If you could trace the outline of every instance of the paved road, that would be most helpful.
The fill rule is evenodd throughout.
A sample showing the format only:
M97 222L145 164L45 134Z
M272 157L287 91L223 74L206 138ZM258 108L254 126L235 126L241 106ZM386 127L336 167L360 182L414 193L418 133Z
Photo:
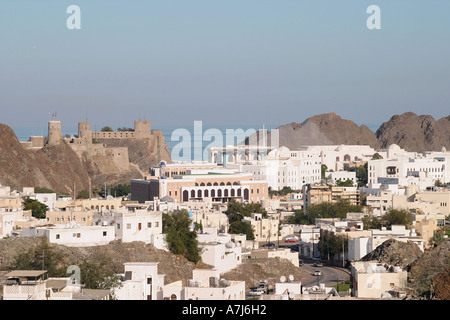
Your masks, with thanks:
M318 282L323 283L328 286L336 285L337 281L341 282L350 280L350 275L346 272L337 268L330 267L325 265L321 267L314 267L312 262L304 262L302 268L310 273L302 279L302 285L307 286L318 285ZM312 275L315 270L321 270L321 276L316 276Z

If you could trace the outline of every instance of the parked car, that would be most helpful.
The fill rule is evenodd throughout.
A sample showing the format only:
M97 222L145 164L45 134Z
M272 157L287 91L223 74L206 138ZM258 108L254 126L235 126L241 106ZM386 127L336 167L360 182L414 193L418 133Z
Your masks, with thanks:
M265 289L261 288L255 288L251 290L248 294L248 295L255 296L259 296L265 293Z
M271 242L269 242L264 244L263 243L262 247L275 247L276 246L275 243Z
M285 238L285 241L288 242L295 242L299 241L299 238L296 236L289 236Z
M314 262L313 266L316 267L322 267L323 265L324 264L320 261L315 261L317 262Z

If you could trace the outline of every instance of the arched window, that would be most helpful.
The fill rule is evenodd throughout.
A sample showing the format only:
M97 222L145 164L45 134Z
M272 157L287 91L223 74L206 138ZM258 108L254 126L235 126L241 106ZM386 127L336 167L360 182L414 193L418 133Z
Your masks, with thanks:
M183 202L185 202L189 200L189 192L186 190L184 190L183 193Z
M208 197L209 196L209 192L206 188L206 190L204 190L204 197Z
M195 198L195 190L191 190L191 198Z
M198 198L202 198L202 191L200 190L197 191L197 196Z
M217 193L218 198L219 197L222 197L222 191L220 188Z

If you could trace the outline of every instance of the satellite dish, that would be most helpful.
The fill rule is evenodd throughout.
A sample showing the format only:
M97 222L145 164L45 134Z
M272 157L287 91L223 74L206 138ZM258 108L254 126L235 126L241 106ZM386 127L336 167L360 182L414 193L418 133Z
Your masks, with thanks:
M288 279L289 277L289 281L293 281L294 280L294 276L293 275L289 275Z
M286 277L285 276L281 276L280 278L280 282L283 283L286 281Z

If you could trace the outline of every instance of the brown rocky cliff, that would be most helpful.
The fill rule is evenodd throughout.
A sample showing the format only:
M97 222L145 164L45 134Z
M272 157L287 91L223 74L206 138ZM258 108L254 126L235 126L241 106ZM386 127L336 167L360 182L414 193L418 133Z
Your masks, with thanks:
M47 146L37 151L24 149L17 138L13 130L8 126L4 124L0 124L0 184L9 186L13 189L22 190L23 187L33 187L38 186L50 188L59 193L67 193L72 194L74 186L76 191L80 191L89 188L89 176L85 168L77 156L69 146L64 142L56 146L49 147Z
M365 125L359 126L351 120L343 119L335 113L327 113L310 117L300 124L295 122L278 127L279 133L279 145L294 150L301 146L312 145L337 145L341 144L354 145L368 145L374 148L379 148L379 143L374 133Z
M400 115L395 115L388 121L383 123L376 132L376 136L379 141L382 148L386 148L393 143L408 151L414 152L437 151L441 151L443 146L450 151L450 116L436 120L431 115L417 115L412 112L407 112Z

